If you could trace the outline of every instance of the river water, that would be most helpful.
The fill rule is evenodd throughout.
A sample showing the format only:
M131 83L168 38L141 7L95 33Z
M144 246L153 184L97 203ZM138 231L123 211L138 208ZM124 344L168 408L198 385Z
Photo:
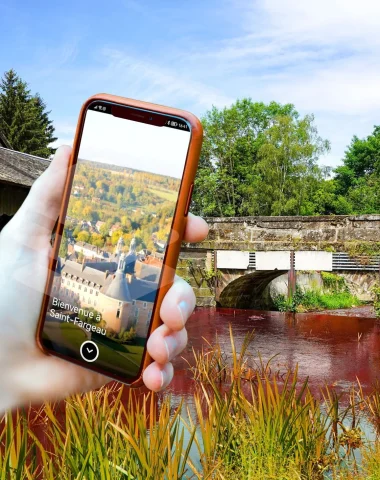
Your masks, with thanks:
M366 306L347 310L342 310L294 314L266 311L242 310L215 308L198 308L187 322L189 341L184 353L174 361L175 376L169 390L174 396L181 396L191 400L194 387L186 360L192 361L192 348L199 350L206 340L212 344L218 340L227 354L231 353L229 325L232 326L236 345L239 350L246 334L254 329L255 336L249 350L250 354L258 359L260 354L265 362L275 355L271 362L272 370L284 371L288 367L294 369L298 363L300 380L309 377L309 387L315 392L325 385L332 386L343 393L349 391L352 385L357 385L357 377L365 392L369 393L373 384L380 375L380 319L376 319L372 307Z

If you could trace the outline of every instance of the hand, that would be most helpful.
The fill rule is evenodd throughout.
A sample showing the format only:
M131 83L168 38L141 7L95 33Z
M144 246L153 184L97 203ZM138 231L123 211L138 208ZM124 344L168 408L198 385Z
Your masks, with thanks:
M0 234L0 412L8 408L27 403L61 399L70 394L94 389L110 381L109 378L52 356L48 356L41 352L36 345L35 334L47 277L49 259L52 253L50 241L53 228L59 213L71 148L62 146L57 152L50 166L33 185L25 201L17 213ZM148 342L148 352L155 361L144 371L143 379L146 386L155 391L165 388L170 382L173 376L173 368L170 361L183 350L187 342L187 333L184 325L195 307L195 296L190 286L178 276L163 301L160 312L163 325L153 332ZM189 214L185 237L187 242L198 242L206 237L208 230L206 222L200 218Z

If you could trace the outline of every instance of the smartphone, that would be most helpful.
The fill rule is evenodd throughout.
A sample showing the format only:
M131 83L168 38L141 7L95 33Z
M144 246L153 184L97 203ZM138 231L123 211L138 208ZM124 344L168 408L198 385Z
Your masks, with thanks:
M87 100L81 110L68 171L62 205L56 231L51 262L37 330L37 343L43 351L108 376L131 386L141 386L142 372L152 360L147 353L146 346L148 337L160 324L160 306L165 294L172 284L186 222L203 137L201 124L195 116L185 111L105 94L98 94Z

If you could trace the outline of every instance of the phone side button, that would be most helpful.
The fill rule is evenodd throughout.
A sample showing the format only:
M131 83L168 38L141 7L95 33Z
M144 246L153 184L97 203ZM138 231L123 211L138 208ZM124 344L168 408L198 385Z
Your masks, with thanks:
M188 215L191 199L192 194L194 186L194 184L193 182L190 186L190 187L189 191L186 205L185 210L184 216L186 216Z

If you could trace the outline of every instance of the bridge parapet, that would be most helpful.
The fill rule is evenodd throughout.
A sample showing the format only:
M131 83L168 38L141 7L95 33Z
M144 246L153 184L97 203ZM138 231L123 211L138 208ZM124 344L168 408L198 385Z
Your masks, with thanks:
M209 235L205 241L188 248L197 248L215 250L224 249L248 251L301 250L320 250L333 249L337 251L345 251L344 245L348 242L366 242L380 244L380 215L368 215L352 216L342 215L340 216L309 216L275 217L246 217L206 218L210 228Z

